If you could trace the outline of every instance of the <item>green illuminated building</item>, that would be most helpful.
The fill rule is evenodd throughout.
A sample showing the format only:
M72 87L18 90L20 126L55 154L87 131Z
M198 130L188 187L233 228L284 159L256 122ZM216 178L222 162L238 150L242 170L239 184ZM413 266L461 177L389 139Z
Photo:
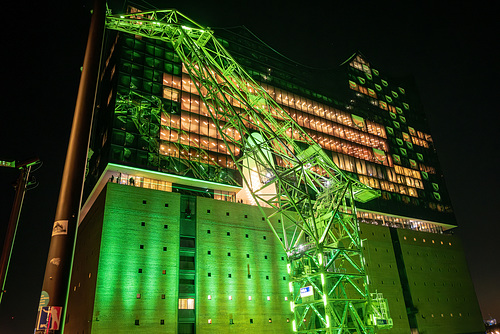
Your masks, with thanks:
M223 333L233 331L249 333L288 333L292 330L286 257L255 204L242 186L242 179L204 106L192 81L176 53L165 42L108 30L95 113L88 172L84 192L86 200L78 233L70 291L66 328L68 333ZM484 333L480 312L459 239L450 233L456 224L425 116L411 84L384 76L358 52L333 71L328 73L299 67L274 52L245 30L229 29L215 32L221 43L245 69L321 146L338 166L365 184L381 191L381 198L357 206L371 292L381 292L388 301L394 328L380 332L403 333ZM242 148L232 147L236 154Z

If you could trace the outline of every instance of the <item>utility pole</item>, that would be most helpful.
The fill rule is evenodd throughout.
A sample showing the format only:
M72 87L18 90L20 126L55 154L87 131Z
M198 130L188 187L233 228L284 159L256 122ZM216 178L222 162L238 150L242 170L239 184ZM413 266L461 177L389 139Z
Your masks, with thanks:
M5 287L6 283L8 269L11 257L18 225L23 202L31 170L32 167L41 161L37 158L22 162L18 164L14 161L0 161L0 166L20 169L21 171L15 186L16 192L8 224L4 243L0 259L0 282L1 286L0 297L0 304L4 294L7 291Z
M100 58L105 24L105 2L101 0L94 0L93 11L75 110L56 212L49 249L36 324L36 333L63 333L67 299L75 244L82 198L82 191L85 174L89 142L100 62Z

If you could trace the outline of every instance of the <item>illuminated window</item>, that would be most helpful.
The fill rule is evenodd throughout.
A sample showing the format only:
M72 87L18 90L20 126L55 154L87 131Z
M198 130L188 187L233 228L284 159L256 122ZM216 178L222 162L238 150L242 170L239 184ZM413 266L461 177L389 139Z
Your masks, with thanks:
M141 294L139 292L136 296L137 299L140 299L141 298Z
M248 300L251 301L252 299L252 297L250 296L248 296Z
M166 274L166 270L162 270L162 274L165 275Z
M212 319L208 319L208 324L212 324Z
M210 295L208 295L208 300L212 300L212 296Z
M272 318L269 318L269 323L272 323Z
M162 294L161 297L161 299L165 299L165 294Z
M194 309L195 307L195 299L193 298L180 298L179 300L179 304L178 308L181 309Z
M267 300L270 301L271 299L271 297L269 296L267 296Z
M288 297L284 297L285 301L288 301Z
M230 300L232 300L232 296L231 295L227 298Z

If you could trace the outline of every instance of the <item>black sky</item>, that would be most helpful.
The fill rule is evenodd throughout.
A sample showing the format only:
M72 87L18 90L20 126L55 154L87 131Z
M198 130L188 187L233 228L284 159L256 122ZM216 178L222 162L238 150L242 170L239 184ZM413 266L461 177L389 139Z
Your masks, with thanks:
M286 56L306 65L329 68L336 66L358 50L366 56L373 66L389 76L413 75L421 95L459 225L456 233L461 236L484 319L490 314L500 320L499 219L496 210L500 200L498 108L497 104L499 67L495 48L498 44L498 20L493 10L485 2L451 1L330 1L327 6L319 2L296 5L291 2L282 3L253 1L235 6L235 1L183 2L154 2L158 8L176 8L203 25L214 27L246 26L268 44ZM33 329L57 199L90 19L90 0L43 3L10 2L4 10L3 24L7 29L2 36L0 158L20 160L34 156L40 157L44 164L35 174L39 185L27 193L20 223L7 284L8 291L0 307L0 333L29 333ZM3 167L0 171L0 231L2 240L14 193L10 185L18 173Z

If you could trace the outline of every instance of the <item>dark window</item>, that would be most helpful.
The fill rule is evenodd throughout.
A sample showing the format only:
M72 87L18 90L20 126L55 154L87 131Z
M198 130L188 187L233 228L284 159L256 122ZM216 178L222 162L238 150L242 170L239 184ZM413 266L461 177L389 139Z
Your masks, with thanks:
M145 226L145 222L141 222L141 226Z
M195 268L195 260L194 256L180 256L179 268L181 269L188 270L194 270Z
M248 274L248 278L250 279L251 278L251 274Z
M143 200L143 204L146 204L147 203L146 200Z
M165 322L162 318L160 321L160 325L164 325L165 323Z
M264 219L266 218L262 217L262 221L266 220Z
M165 299L165 294L162 294L161 297L161 299Z
M265 259L268 259L267 255L266 254Z
M246 215L244 215L244 218L248 218L248 216Z
M139 320L135 320L135 325L139 325Z
M168 225L164 225L164 229L168 229Z
M208 276L209 277L211 277L211 273L209 271Z
M140 247L140 249L144 249L144 245L141 244Z
M246 254L246 257L249 258L250 256L250 254Z
M231 253L229 252L226 254L229 256L231 256Z
M287 277L283 276L283 280L286 280L286 278Z
M244 236L247 238L249 238L249 235L247 234Z
M229 216L229 212L226 212L226 216Z
M253 319L250 319L250 323L253 324Z
M142 273L142 269L140 269L142 268L138 269L138 273Z
M210 250L206 252L208 253L206 254L211 255L211 251Z
M210 234L212 232L209 230L207 230L207 234Z
M191 248L195 248L195 239L193 238L185 237L181 237L180 240L180 247Z
M167 251L167 247L163 247L163 251Z
M282 262L284 259L284 257L281 257Z
M207 210L207 213L210 213L210 210Z
M263 236L263 239L266 240L266 236Z
M231 278L233 276L230 274L228 274L228 278Z
M269 280L269 276L266 276L266 280Z
M168 207L169 206L168 203L165 203L165 207Z
M229 324L234 324L233 319L229 319Z

